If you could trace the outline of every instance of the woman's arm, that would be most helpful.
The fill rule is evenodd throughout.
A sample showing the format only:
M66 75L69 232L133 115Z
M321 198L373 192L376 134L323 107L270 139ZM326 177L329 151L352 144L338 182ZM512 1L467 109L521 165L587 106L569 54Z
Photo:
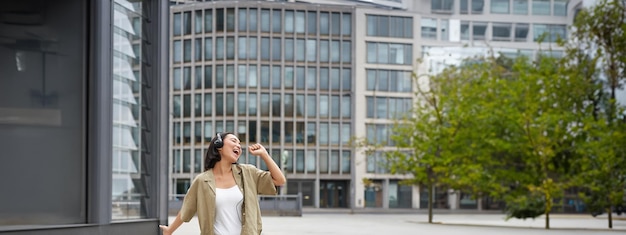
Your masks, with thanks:
M267 150L260 144L254 144L248 147L251 154L258 156L260 156L266 164L268 168L275 186L282 186L286 183L286 179L280 168L278 166L267 152Z
M168 226L163 225L159 225L159 226L163 231L163 235L169 235L173 234L174 231L178 229L178 227L180 227L183 222L181 218L181 217L180 213L178 213L173 222Z

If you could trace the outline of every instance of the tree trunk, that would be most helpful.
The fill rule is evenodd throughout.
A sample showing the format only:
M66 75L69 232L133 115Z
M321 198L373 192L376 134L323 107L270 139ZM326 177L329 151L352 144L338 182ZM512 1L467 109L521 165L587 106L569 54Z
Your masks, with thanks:
M550 229L550 222L549 224L550 217L550 213L548 212L544 215L546 215L545 222L545 229Z
M612 210L610 205L607 210L608 214L608 228L612 229L613 228L612 219Z
M433 207L434 201L433 203L434 198L433 193L434 195L434 188L432 183L431 182L428 186L428 223L433 223Z

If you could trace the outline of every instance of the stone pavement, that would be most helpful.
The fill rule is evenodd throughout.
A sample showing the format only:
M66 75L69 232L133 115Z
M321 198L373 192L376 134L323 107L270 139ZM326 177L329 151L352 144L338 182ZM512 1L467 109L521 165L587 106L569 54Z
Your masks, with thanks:
M341 212L327 213L305 212L302 217L263 216L263 235L321 234L360 234L364 235L387 234L391 235L400 234L457 234L478 235L505 234L509 235L524 234L592 234L596 235L605 234L626 234L626 216L616 216L613 222L613 229L608 229L607 215L595 217L588 215L565 215L561 214L551 215L550 224L551 230L544 230L545 222L543 217L525 220L511 219L507 221L502 214L484 213L435 213L433 217L434 224L427 223L429 216L421 211L417 213L356 213L352 214ZM195 217L191 222L183 224L174 234L179 235L195 235L200 233ZM169 217L171 221L175 217Z

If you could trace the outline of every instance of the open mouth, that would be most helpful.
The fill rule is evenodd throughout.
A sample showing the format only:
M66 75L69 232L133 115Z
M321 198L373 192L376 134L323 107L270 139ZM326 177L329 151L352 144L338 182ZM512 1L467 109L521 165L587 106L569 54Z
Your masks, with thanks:
M234 149L233 152L238 155L240 154L240 150L238 149Z

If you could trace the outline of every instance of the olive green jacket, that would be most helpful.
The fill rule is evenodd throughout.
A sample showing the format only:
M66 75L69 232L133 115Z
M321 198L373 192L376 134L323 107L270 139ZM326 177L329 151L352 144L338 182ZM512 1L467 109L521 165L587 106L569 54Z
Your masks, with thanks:
M257 235L261 233L262 227L261 214L258 199L258 194L267 195L276 195L277 191L269 171L264 171L248 164L233 164L232 170L236 183L244 196L244 201L242 211L242 228L241 235ZM197 176L192 183L184 199L180 213L181 219L185 222L189 222L196 213L202 235L214 235L215 209L215 199L216 195L215 178L212 170L208 170Z

